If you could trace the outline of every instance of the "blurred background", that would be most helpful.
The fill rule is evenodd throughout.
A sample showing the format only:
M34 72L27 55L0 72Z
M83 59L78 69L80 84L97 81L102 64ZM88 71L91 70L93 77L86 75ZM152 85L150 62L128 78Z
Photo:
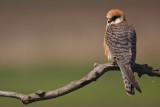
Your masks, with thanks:
M80 79L93 69L93 65L95 62L102 63L108 62L104 55L103 48L103 39L105 32L106 19L105 18L107 10L117 8L122 10L125 12L128 23L132 24L136 29L138 41L137 42L137 63L147 63L156 68L160 68L160 42L159 44L160 36L160 21L159 23L160 15L160 4L159 0L146 1L142 0L137 1L115 0L0 0L0 86L0 90L11 91L16 91L28 94L28 93L32 93L39 89L41 89L49 91L63 86L72 81ZM97 81L81 89L59 98L35 103L28 105L28 107L54 107L52 106L61 107L98 107L96 106L102 107L106 106L117 107L115 106L124 107L143 107L141 106L150 107L160 107L160 79L156 77L148 77L146 75L139 79L136 74L135 74L143 92L142 95L136 91L136 95L132 97L126 95L120 72L108 72ZM19 101L15 99L6 98L0 97L0 107L21 107L25 106Z

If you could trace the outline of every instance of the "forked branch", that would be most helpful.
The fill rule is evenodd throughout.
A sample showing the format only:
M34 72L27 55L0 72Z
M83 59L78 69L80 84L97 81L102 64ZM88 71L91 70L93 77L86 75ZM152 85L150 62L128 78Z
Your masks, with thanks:
M20 99L23 103L24 104L29 104L33 102L44 100L56 98L60 96L62 96L76 90L85 86L92 82L97 80L99 78L106 72L115 70L119 70L119 67L116 65L110 64L112 63L108 63L106 64L94 64L94 69L86 75L86 76L79 80L72 82L65 86L61 88L47 92L46 92L43 90L38 90L37 92L30 94L29 95L16 92L4 91L0 91L0 96L3 97L8 97ZM159 70L155 70L151 67L145 64L144 65L138 64L136 64L134 68L133 68L135 72L137 72L140 78L143 74L146 74L150 76L155 76L160 77L160 73Z

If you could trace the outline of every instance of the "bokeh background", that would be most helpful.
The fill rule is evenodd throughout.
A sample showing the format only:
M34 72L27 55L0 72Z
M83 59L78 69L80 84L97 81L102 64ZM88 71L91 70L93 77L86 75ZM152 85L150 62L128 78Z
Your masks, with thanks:
M106 22L105 16L107 11L116 8L123 10L126 15L127 21L135 27L138 39L137 44L138 51L137 56L137 63L147 63L156 68L160 68L160 20L160 0L154 0L149 1L141 0L117 0L42 0L0 0L0 90L11 91L16 91L24 93L32 93L39 89L41 89L49 91L63 86L72 81L80 79L93 69L93 65L95 62L102 63L106 63L107 59L104 57L103 46L103 40ZM35 103L28 105L28 107L54 107L52 106L61 107L103 107L107 106L112 107L136 107L143 107L141 106L150 107L160 107L160 79L156 77L148 77L146 75L139 79L135 73L136 77L142 89L143 93L141 94L137 92L135 96L131 97L126 95L122 81L120 72L108 72L97 81L81 89L59 98ZM15 99L6 98L0 97L0 107L25 107L22 103Z

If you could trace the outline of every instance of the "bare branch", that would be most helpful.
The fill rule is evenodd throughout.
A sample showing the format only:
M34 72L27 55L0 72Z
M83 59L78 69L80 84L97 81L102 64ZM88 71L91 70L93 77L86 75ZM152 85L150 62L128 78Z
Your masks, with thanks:
M137 72L139 77L143 76L141 75L147 74L149 76L155 76L160 77L160 73L158 69L154 69L151 67L150 67L146 64L136 64L134 68L135 72Z
M19 99L24 103L22 104L29 104L33 102L44 100L56 98L60 96L62 96L76 90L85 86L92 82L97 80L99 78L106 72L115 70L119 70L119 67L110 63L104 64L96 64L98 63L94 64L94 69L86 75L86 76L79 80L72 82L67 85L63 87L52 91L46 92L43 90L38 90L37 92L28 95L15 92L0 91L0 96L3 97L9 97ZM151 67L147 66L149 65L144 65L136 64L134 68L133 68L138 74L140 78L143 74L148 74L150 76L155 76L160 77L160 73L159 70L155 70Z

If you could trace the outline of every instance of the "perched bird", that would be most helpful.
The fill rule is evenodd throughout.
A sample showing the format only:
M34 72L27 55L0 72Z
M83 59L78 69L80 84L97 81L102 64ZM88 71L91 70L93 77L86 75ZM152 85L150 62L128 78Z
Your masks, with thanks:
M125 15L122 11L117 9L113 9L108 12L106 18L107 18L107 22L105 35L104 40L104 44L105 56L109 59L107 60L113 62L113 64L117 64L119 67L121 71L122 76L126 91L128 95L133 95L135 94L134 89L135 87L140 93L141 91L141 90L136 80L133 71L132 67L133 68L135 64L136 54L136 33L132 25L129 25L126 20Z

